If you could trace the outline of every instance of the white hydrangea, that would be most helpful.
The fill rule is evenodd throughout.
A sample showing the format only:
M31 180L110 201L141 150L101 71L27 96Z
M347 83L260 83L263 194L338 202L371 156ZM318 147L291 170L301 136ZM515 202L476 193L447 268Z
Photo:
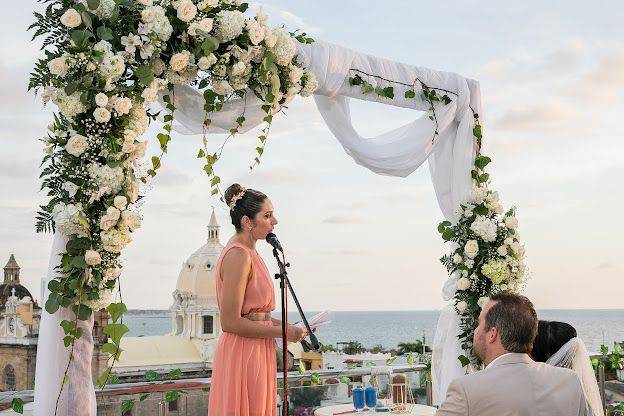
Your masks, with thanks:
M101 40L95 44L93 48L94 50L95 51L103 53L110 53L112 50L112 45L108 42L104 40Z
M203 11L207 9L208 8L213 8L219 5L219 0L203 0L198 3L198 9Z
M120 40L121 44L125 47L125 51L131 54L135 54L137 47L142 47L142 41L140 36L131 33L126 36L122 36Z
M289 70L289 78L292 83L298 83L301 79L304 73L304 69L300 67L295 65L290 65Z
M69 96L66 95L63 89L51 88L49 90L50 97L53 103L58 106L60 112L66 117L71 119L77 115L85 112L87 108L80 100L80 92L75 92Z
M297 50L295 42L290 34L285 30L280 28L274 31L276 38L276 43L274 47L275 58L275 62L279 65L285 66L289 64L292 60L295 55Z
M166 42L170 37L173 32L173 28L168 19L164 8L160 6L149 6L141 11L141 19L144 24L139 24L139 34L150 35L154 35L161 41Z
M457 310L460 314L463 314L467 308L468 306L466 302L464 301L460 301L455 305Z
M237 10L223 10L216 14L216 24L215 33L218 39L222 42L229 42L242 34L245 23L245 18L243 13Z
M132 107L130 113L129 122L127 128L132 130L136 132L139 137L144 133L147 128L149 123L149 119L145 110L142 103L135 102Z
M505 260L500 260L490 259L482 268L481 270L484 276L488 278L495 284L500 284L505 281L508 281L510 277L510 272L508 264Z
M473 222L470 226L470 229L477 235L487 242L492 242L496 240L497 234L497 225L494 221L483 216L479 215Z
M209 54L211 55L201 57L198 62L198 65L199 69L203 70L207 70L208 69L217 62L217 59L214 54Z
M507 247L504 245L501 246L497 248L497 253L501 256L506 256L508 252L507 251Z
M518 221L516 217L512 216L506 216L504 219L505 226L510 229L515 230L518 228Z
M264 40L265 34L265 28L260 25L255 19L247 21L246 27L248 31L250 40L253 45L258 45Z
M81 204L71 204L57 203L52 210L52 216L57 230L68 236L76 235L81 236L86 236L88 233L88 223Z
M486 296L484 297L480 297L477 303L480 308L483 308L485 305L490 299L490 298Z
M101 19L109 19L113 15L116 5L115 0L100 0L98 6L95 10L91 10L88 6L87 0L79 0L78 4L79 3L83 4L89 11L93 13Z
M471 283L469 279L465 277L461 277L457 282L457 289L460 290L467 290L471 285Z
M107 165L101 165L98 163L93 163L88 165L87 170L89 175L99 189L100 196L108 194L115 194L122 188L124 181L124 176L123 169L119 166L112 168Z
M223 80L219 80L214 82L212 88L215 93L219 95L227 95L234 91L233 90L229 83L227 81Z
M464 264L470 269L472 269L474 265L474 260L468 259L464 261Z
M318 82L316 77L314 73L312 72L306 72L304 78L305 78L305 82L300 94L303 97L307 97L313 94L315 90L316 90L318 86Z
M112 290L108 289L105 289L98 292L99 298L94 300L86 300L82 303L90 308L94 311L98 311L107 308L114 300L114 294Z
M483 202L487 195L488 190L486 188L478 187L474 187L472 190L470 197L470 202L474 203L475 204L479 204Z
M102 243L103 249L111 253L119 253L132 241L129 230L125 229L112 228L101 232L100 235Z
M112 81L118 80L124 73L126 68L124 59L122 55L120 54L105 53L101 63L98 67L98 71L103 78L108 79Z

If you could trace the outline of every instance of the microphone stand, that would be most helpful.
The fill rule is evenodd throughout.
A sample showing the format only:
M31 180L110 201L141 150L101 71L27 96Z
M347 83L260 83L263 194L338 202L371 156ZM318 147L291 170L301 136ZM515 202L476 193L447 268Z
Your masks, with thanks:
M315 335L312 331L308 322L304 314L294 291L288 277L286 269L290 264L280 258L278 250L274 246L273 254L277 261L280 272L275 274L275 279L280 279L281 315L282 338L283 382L282 407L282 416L288 416L288 398L287 394L288 388L288 363L287 356L288 352L287 345L287 293L286 288L288 287L308 332L313 347L315 351L319 351L319 344ZM282 251L282 257L284 256Z

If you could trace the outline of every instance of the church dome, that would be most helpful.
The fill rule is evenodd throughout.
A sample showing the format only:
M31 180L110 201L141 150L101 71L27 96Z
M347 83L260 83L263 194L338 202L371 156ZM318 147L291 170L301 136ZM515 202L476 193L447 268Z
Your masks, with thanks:
M177 283L176 290L182 292L189 292L196 296L195 304L199 305L216 306L215 268L217 260L223 248L219 240L219 231L220 227L217 222L215 214L213 210L208 227L208 238L206 244L198 249L182 264Z

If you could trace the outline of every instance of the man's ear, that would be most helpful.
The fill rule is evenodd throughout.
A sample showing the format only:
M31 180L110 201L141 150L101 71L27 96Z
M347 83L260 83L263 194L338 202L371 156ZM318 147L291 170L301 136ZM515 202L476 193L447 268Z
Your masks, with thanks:
M498 335L497 329L496 327L492 327L488 332L487 335L487 339L488 343L494 343Z

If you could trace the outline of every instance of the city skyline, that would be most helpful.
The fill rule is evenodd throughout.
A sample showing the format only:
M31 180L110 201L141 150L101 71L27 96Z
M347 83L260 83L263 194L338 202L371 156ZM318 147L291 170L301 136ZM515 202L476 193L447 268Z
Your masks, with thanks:
M621 308L620 294L606 289L620 283L624 272L620 236L624 231L623 221L609 219L613 208L624 203L621 187L622 128L617 121L624 107L624 37L616 19L624 10L620 3L578 14L585 2L526 3L502 6L494 2L417 5L404 1L392 1L374 14L358 8L356 1L344 1L338 10L283 1L262 3L272 22L306 30L313 37L410 64L451 71L479 80L483 94L484 153L492 157L492 187L499 192L505 208L516 204L531 277L525 292L539 308ZM289 274L305 310L428 310L443 307L440 291L447 274L438 260L448 249L435 229L441 218L426 165L406 179L378 176L355 164L325 126L311 99L297 99L283 115L277 116L263 162L249 175L247 167L253 157L257 139L253 132L231 140L217 169L225 185L236 182L265 191L273 201L279 222L276 231L293 265ZM51 119L51 106L43 107L38 97L26 92L27 77L39 52L26 29L38 4L33 1L8 5L3 17L1 54L11 58L0 63L0 83L5 99L0 101L0 142L4 148L0 161L0 186L5 197L0 202L0 262L14 252L27 286L39 300L40 279L47 269L52 236L33 232L35 211L46 195L39 190L40 139ZM126 264L123 280L124 298L129 308L168 308L182 262L205 241L211 206L215 206L224 245L233 231L225 205L210 197L210 186L196 157L201 138L175 134L162 168L142 206L143 225L123 255ZM359 102L353 104L353 121L362 134L375 134L420 116L412 111ZM153 123L144 137L149 141L148 155L154 154L160 123ZM276 270L265 243L258 246L271 270ZM210 146L217 148L224 136L212 136ZM423 19L418 16L443 16L445 20ZM539 3L541 13L533 13Z

